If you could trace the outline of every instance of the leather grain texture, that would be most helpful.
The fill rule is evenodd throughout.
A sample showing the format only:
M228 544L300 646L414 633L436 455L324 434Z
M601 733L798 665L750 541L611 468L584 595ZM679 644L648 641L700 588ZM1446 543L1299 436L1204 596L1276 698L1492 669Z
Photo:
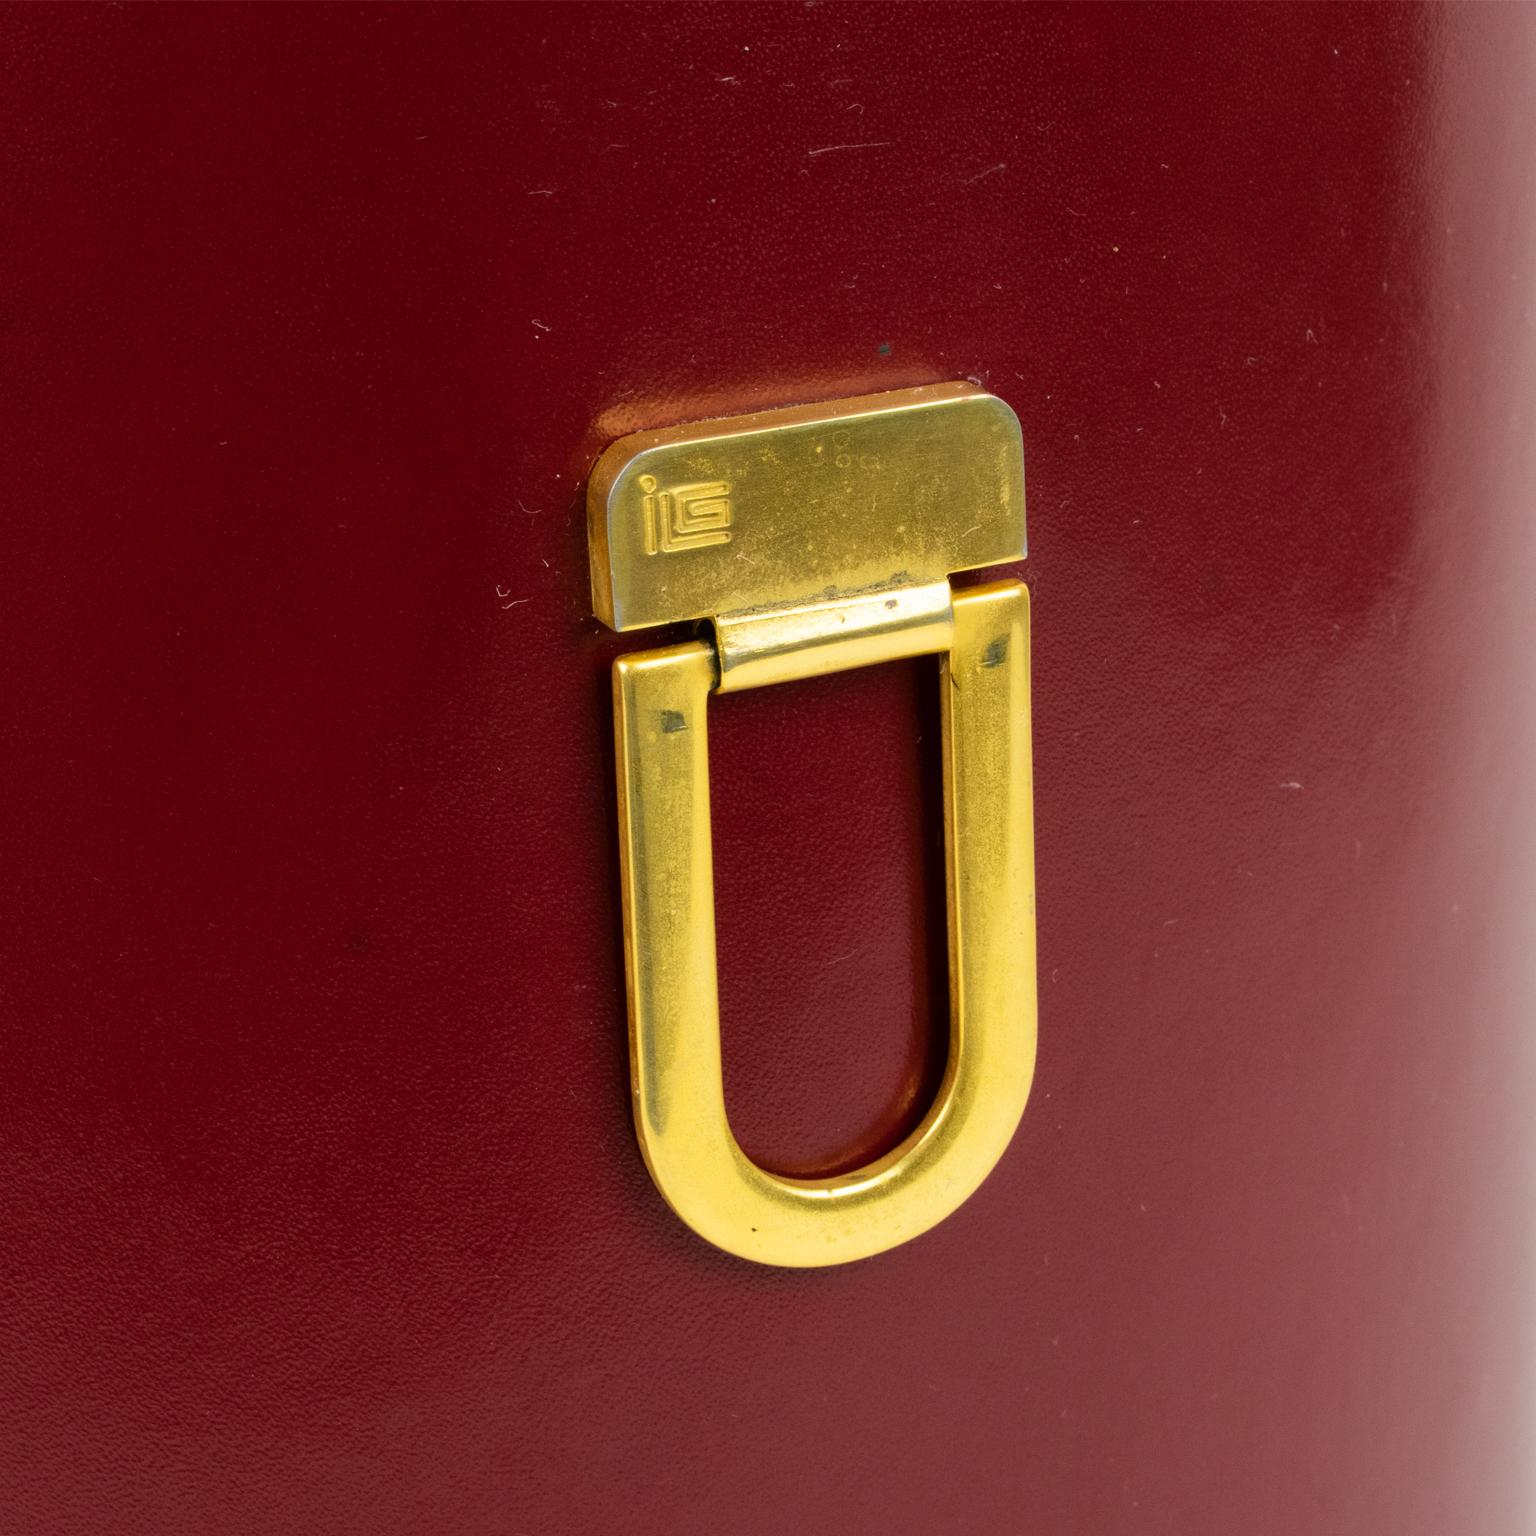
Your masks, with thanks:
M1532 509L1536 483L1536 13L1529 9L795 6L31 9L0 12L2 731L0 735L0 1527L10 1536L996 1533L1507 1536L1530 1529L1536 1444ZM679 419L959 376L1003 394L1025 426L1034 603L1042 1050L1033 1104L1003 1165L958 1215L904 1250L829 1273L755 1269L695 1241L654 1195L629 1130L607 671L621 644L589 618L581 482L602 442ZM723 701L716 712L715 789L730 1111L751 1153L792 1172L846 1166L900 1136L942 1067L943 989L931 672L914 664Z

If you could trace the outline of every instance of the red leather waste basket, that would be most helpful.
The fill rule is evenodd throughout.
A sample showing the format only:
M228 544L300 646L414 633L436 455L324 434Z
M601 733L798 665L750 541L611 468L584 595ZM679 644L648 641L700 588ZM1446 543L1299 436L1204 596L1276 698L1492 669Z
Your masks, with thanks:
M4 693L0 991L0 1529L12 1536L519 1536L984 1533L1510 1536L1531 1529L1536 1435L1536 618L1536 13L1523 9L796 5L10 9L0 16L0 358ZM623 433L709 416L970 378L1020 418L1028 466L1041 1050L1030 1108L998 1169L950 1219L900 1249L823 1271L756 1266L709 1247L672 1216L648 1177L631 1131L608 670L631 644L593 619L582 496L595 454ZM743 1149L780 1173L827 1174L891 1148L918 1119L944 1068L943 878L931 666L910 661L720 701L711 725L726 1100Z

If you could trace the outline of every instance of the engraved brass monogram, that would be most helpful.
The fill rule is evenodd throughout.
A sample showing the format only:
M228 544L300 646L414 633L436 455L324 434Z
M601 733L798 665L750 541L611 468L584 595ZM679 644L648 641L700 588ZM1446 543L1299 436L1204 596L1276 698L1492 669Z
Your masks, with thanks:
M648 474L639 477L645 526L645 547L648 554L667 553L729 542L731 521L730 484L723 481L704 482L661 489L656 477Z

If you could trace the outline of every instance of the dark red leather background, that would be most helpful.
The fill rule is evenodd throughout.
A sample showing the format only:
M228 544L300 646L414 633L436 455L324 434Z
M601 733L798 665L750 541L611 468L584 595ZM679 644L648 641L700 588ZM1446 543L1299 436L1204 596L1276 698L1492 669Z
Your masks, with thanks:
M1528 9L785 7L24 9L0 12L0 382L4 693L0 1001L0 1527L10 1536L1007 1533L1514 1536L1536 1503L1536 1201L1533 558L1536 248L1536 14ZM606 674L619 643L588 618L581 480L598 445L624 430L722 411L969 375L1014 404L1028 449L1035 648L1042 1048L1034 1102L1004 1164L958 1215L907 1249L829 1273L755 1269L696 1242L654 1195L629 1131ZM716 713L716 805L730 1104L744 1144L780 1168L834 1168L891 1141L919 1109L942 1052L928 673L913 666L724 701Z

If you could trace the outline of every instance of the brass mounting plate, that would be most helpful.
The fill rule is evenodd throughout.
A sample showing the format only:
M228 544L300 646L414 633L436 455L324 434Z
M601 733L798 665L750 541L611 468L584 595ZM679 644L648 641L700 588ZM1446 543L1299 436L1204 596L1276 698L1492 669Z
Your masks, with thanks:
M1017 560L1026 553L1022 445L1018 421L1007 404L964 381L773 410L633 434L611 445L594 467L588 497L593 599L598 618L619 631L939 582L954 572Z

